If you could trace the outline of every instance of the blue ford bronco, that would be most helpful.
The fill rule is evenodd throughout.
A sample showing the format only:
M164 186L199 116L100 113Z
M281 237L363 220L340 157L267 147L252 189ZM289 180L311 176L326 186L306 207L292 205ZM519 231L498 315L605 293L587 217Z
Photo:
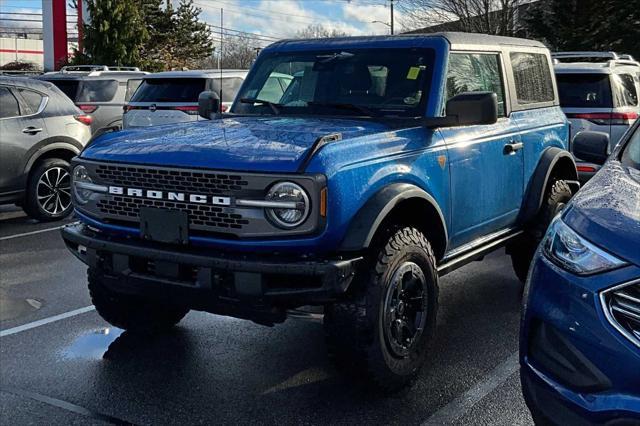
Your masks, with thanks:
M435 329L439 277L506 245L519 279L524 280L535 250L553 216L578 187L573 157L566 151L569 125L559 106L550 53L541 43L520 39L453 33L438 34L280 41L261 51L229 113L218 114L219 101L213 92L202 92L198 112L212 121L115 132L98 137L73 162L74 204L80 223L65 227L61 234L72 253L88 266L88 286L97 312L114 326L137 331L158 331L175 325L192 309L242 318L270 326L285 320L290 309L308 305L323 306L328 350L338 364L360 372L385 390L406 385L419 372Z

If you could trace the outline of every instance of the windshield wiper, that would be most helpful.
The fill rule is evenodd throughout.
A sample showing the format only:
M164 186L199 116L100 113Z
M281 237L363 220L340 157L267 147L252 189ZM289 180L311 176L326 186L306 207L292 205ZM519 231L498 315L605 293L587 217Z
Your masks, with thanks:
M307 104L311 106L316 106L332 108L339 109L345 109L359 112L371 117L375 116L379 116L378 112L364 106L348 103L326 103L320 102L308 101Z
M261 104L269 106L276 115L280 114L280 108L284 105L276 103L275 103L265 100L263 100L255 98L241 98L240 101L242 103L246 103Z

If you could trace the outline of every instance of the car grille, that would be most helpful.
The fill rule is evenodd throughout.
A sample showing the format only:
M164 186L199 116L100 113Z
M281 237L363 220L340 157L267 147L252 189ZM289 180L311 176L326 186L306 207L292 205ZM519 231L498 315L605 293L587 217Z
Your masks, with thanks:
M248 192L249 182L239 175L205 171L121 165L99 164L93 169L98 182L104 184L143 189L226 196L237 196L240 192ZM187 211L191 229L206 232L229 232L240 231L250 223L250 219L243 216L243 209L204 204L165 200L158 200L120 195L109 195L99 200L95 206L104 219L138 224L139 220L139 210L144 206Z
M621 285L602 293L601 299L607 318L612 325L634 343L640 347L640 281L630 283Z
M240 229L249 222L239 214L226 212L224 208L206 205L171 202L167 201L143 199L123 196L114 196L110 199L102 199L96 204L103 214L118 216L132 220L138 220L140 207L144 206L187 211L189 215L189 221L191 225L221 228L225 228Z
M248 182L238 175L214 173L199 171L172 170L141 167L106 165L97 165L96 170L97 176L103 181L118 185L142 188L154 188L173 191L203 192L217 195L231 191L237 191L248 185Z

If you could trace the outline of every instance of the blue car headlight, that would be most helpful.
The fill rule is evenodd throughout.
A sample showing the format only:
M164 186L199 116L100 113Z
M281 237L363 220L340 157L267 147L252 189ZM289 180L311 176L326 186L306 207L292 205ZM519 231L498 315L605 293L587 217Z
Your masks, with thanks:
M589 242L575 232L558 217L557 217L550 226L548 231L542 242L542 248L544 255L559 266L573 273L580 275L588 275L613 269L623 266L626 262L610 254Z

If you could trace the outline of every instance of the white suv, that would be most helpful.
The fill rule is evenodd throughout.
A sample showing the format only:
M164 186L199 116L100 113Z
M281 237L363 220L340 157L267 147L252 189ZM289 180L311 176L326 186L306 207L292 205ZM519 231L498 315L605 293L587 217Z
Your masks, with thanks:
M123 123L124 128L149 126L199 120L198 109L198 95L204 91L216 91L221 98L223 111L230 107L247 74L246 70L192 70L188 71L175 71L161 72L145 76L142 82L127 104L124 108Z
M640 115L640 64L627 55L618 55L613 52L560 52L553 55L561 106L571 124L571 141L578 132L590 130L607 133L610 137L610 151ZM583 179L587 179L598 170L597 166L585 163L577 165Z

